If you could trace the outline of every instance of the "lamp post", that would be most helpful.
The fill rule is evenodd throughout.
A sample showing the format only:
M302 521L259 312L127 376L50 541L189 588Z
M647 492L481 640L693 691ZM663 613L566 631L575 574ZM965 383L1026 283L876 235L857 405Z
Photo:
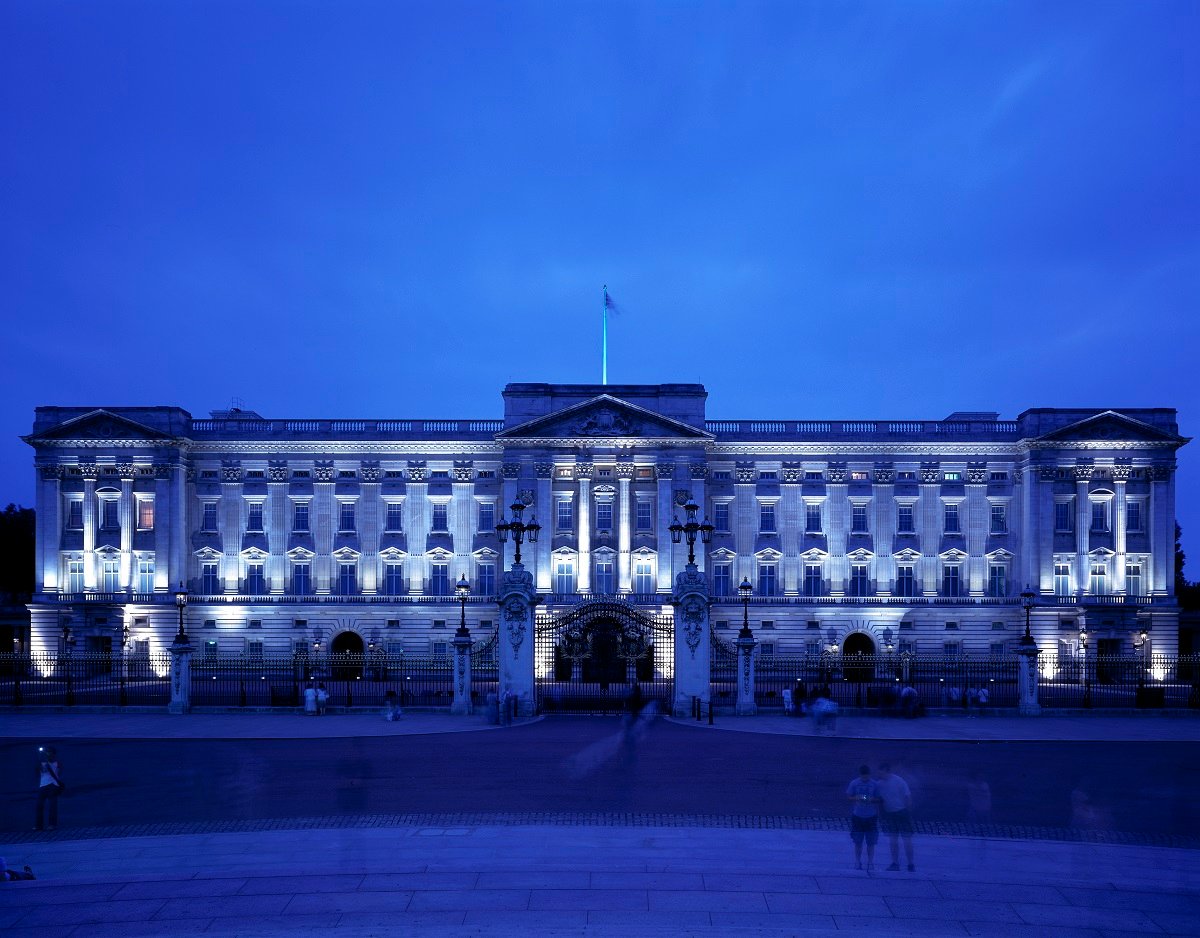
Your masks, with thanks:
M535 543L541 527L536 521L536 517L531 517L530 523L524 523L522 519L523 512L527 506L522 502L516 499L510 507L513 517L512 521L503 520L495 527L501 543L506 543L511 534L515 548L514 559L514 566L521 564L521 544L527 539L530 544Z
M740 662L740 670L736 711L738 715L752 715L756 713L755 694L754 651L757 644L749 627L748 614L748 605L753 592L753 587L746 576L738 587L738 592L743 604L743 624L736 641Z
M748 607L750 599L753 593L753 587L749 581L748 577L744 577L742 582L738 587L738 593L743 605L744 611L743 624L738 637L740 639L748 639L753 637L749 626L748 617Z
M678 544L685 539L688 546L688 566L695 566L694 546L699 533L702 544L710 544L714 528L707 518L701 523L696 520L699 507L695 502L690 499L684 507L686 521L681 525L677 516L668 529L673 543ZM749 583L745 581L748 588Z
M1020 595L1025 612L1025 633L1021 640L1021 645L1028 647L1036 644L1031 634L1030 624L1031 618L1031 612L1034 607L1036 595L1028 586Z
M1091 688L1088 657L1087 652L1089 635L1087 634L1086 624L1080 627L1079 639L1082 661L1084 688L1083 706L1090 709L1092 705L1091 694Z
M123 707L127 705L126 682L126 666L127 662L126 655L129 638L129 627L126 621L122 621L119 631L120 639L119 659L118 663L119 671L119 705Z
M63 649L66 683L66 706L73 706L75 702L73 685L72 664L72 654L76 639L72 636L70 626L65 623L62 627Z
M459 628L456 631L456 638L470 638L469 630L466 624L465 613L466 606L471 590L470 585L463 573L455 586L455 593L460 603L461 608Z
M186 632L184 615L188 600L188 594L186 590L181 588L175 595L175 599L178 611L178 631L174 642L179 645L185 645L189 643L188 637Z

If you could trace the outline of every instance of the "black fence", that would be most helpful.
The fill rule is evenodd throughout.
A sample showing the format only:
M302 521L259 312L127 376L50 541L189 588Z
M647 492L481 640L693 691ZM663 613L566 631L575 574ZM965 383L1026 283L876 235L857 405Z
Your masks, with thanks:
M1092 655L1040 659L1039 703L1048 708L1173 709L1200 708L1200 656L1134 655L1117 656Z
M85 653L60 656L53 654L0 655L0 705L20 706L166 706L170 699L170 654L119 656L121 655Z

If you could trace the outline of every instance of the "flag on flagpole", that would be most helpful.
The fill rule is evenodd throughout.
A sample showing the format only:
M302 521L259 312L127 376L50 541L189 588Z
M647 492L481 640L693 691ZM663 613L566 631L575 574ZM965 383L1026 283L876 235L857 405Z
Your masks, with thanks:
M620 309L608 292L605 286L604 293L604 307L608 314L613 315L619 314Z

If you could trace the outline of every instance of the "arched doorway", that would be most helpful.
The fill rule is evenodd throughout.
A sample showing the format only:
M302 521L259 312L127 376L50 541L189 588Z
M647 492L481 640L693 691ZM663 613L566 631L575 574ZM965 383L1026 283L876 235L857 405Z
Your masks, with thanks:
M361 636L351 631L344 631L333 638L330 649L331 676L333 680L356 680L362 676L363 668L364 643Z
M873 680L875 669L874 657L876 649L873 639L867 633L855 632L846 636L842 651L843 675L845 680L856 683L865 683ZM869 662L856 663L856 659L870 658Z

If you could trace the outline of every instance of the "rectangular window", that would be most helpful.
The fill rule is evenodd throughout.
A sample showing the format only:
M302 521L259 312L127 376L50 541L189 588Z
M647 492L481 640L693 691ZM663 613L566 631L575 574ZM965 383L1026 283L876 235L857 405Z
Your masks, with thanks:
M960 641L949 641L943 643L943 654L948 657L955 657L961 655L962 651L962 645Z
M775 504L760 504L760 533L774 533L776 530L776 525Z
M430 582L430 591L432 595L439 596L445 596L450 595L449 566L443 563L436 563L431 565Z
M613 503L609 501L597 502L596 509L596 529L603 531L611 531L613 527Z
M817 482L823 481L823 473L820 471L805 471L804 476L804 481Z
M726 532L730 531L730 508L729 503L725 502L714 503L714 527L717 532Z
M870 481L869 473L865 471L851 471L850 478L852 482L861 482Z
M68 505L66 527L70 529L81 529L83 526L83 504L82 500L76 499L70 499Z
M495 528L495 505L491 502L481 502L479 505L479 515L478 530L481 532L494 532Z
M67 567L67 591L70 593L82 593L84 590L84 565L82 560L73 560L68 562Z
M1073 530L1073 516L1072 505L1068 502L1055 502L1055 531L1060 532L1069 532Z
M806 564L804 575L804 595L814 597L823 595L823 585L822 566L819 564Z
M137 592L145 594L149 594L154 592L155 566L155 560L152 558L143 557L138 559L137 566Z
M638 559L634 566L634 592L640 594L649 594L656 592L653 564L650 560Z
M1006 509L1005 505L992 505L990 508L990 534L1003 534L1007 532Z
M869 573L867 564L851 564L851 575L849 587L849 595L857 597L867 596L870 590L869 583Z
M338 591L340 595L350 596L357 593L357 568L355 563L340 563L338 569Z
M201 531L206 532L216 532L218 528L217 513L217 504L214 502L205 502L202 506L202 514Z
M310 507L308 503L297 503L294 505L293 518L293 531L298 532L308 532L310 529Z
M614 564L609 560L601 560L596 563L595 571L594 592L603 595L609 595L615 593Z
M119 561L115 560L103 560L101 570L101 592L114 593L119 590Z
M908 470L910 471L897 471L896 478L897 482L915 482L917 478L915 471Z
M914 514L914 510L912 505L899 505L897 511L897 533L902 534L910 534L915 533Z
M208 595L213 595L218 594L222 591L219 574L219 564L214 562L201 564L201 593Z
M867 507L864 505L852 505L852 516L851 529L852 533L867 533L868 529L867 524Z
M959 512L959 507L957 503L953 503L944 505L944 532L948 534L953 534L960 533Z
M1142 595L1142 567L1140 563L1129 563L1126 567L1126 594L1134 596L1138 596Z
M386 595L394 596L406 593L403 572L403 564L392 562L384 565L384 583Z
M248 563L246 576L245 593L251 595L261 595L266 593L266 585L264 567L264 563Z
M636 509L636 530L640 532L647 532L652 530L653 525L652 502L647 499L641 499L637 502Z
M556 529L559 531L570 531L573 527L573 518L572 501L565 499L559 499L556 504Z
M992 482L1006 482L1008 479L1008 473L1005 471L991 471L988 479Z
M494 596L496 592L496 566L492 563L480 563L477 567L477 578L476 591L478 595L487 597Z
M338 530L341 532L353 532L355 529L355 504L352 502L341 502L339 512L339 526Z
M896 587L896 595L902 597L912 597L916 595L916 587L915 582L914 567L910 565L902 565L897 568Z
M946 471L944 474L944 481L949 482L958 482L962 480L961 472L957 471Z
M961 570L959 565L955 564L946 564L943 568L943 584L942 595L946 597L959 597L961 594Z
M154 529L154 500L147 498L137 500L137 526L138 530L146 531Z
M731 594L732 585L731 580L732 566L728 563L719 563L714 566L713 577L714 596L727 597Z
M758 568L758 584L757 595L771 597L776 595L777 571L776 564L760 564Z
M101 510L101 529L106 530L115 530L119 529L119 502L115 499L104 499L100 502Z
M990 564L988 574L988 595L992 597L1003 597L1007 596L1007 586L1006 567L1002 564Z
M1069 564L1063 563L1056 563L1054 566L1054 591L1056 596L1066 596L1071 595L1070 568Z
M1091 531L1103 533L1109 531L1108 514L1108 505L1107 501L1094 501L1091 505Z
M821 654L821 646L819 642L805 642L805 656L816 657Z
M805 509L805 533L818 534L822 532L821 504L808 503Z
M1127 500L1126 505L1126 529L1127 533L1132 533L1141 532L1142 528L1141 507L1141 502L1136 500Z
M262 659L263 655L263 643L261 639L246 639L245 644L245 651L246 657L254 659Z
M1090 567L1090 575L1089 590L1092 595L1104 595L1108 593L1107 584L1107 565L1104 563L1092 563Z
M431 530L435 532L448 532L448 505L445 502L432 504L431 508L432 512L431 519Z
M1001 642L992 642L989 646L989 654L993 657L999 657L1005 655L1005 643Z
M386 503L385 528L385 532L401 532L403 529L403 507L402 503L392 502Z
M218 642L215 640L209 640L204 643L203 657L208 660L215 660L218 655Z
M767 470L763 470L758 473L758 477L760 481L776 481L778 478L778 473L775 471Z
M558 559L555 564L555 592L564 595L573 593L575 590L573 561L566 559Z
M311 594L311 564L303 563L293 565L292 574L291 591L293 595L302 596Z
M246 530L249 532L263 532L263 505L259 502L248 503L247 525Z

